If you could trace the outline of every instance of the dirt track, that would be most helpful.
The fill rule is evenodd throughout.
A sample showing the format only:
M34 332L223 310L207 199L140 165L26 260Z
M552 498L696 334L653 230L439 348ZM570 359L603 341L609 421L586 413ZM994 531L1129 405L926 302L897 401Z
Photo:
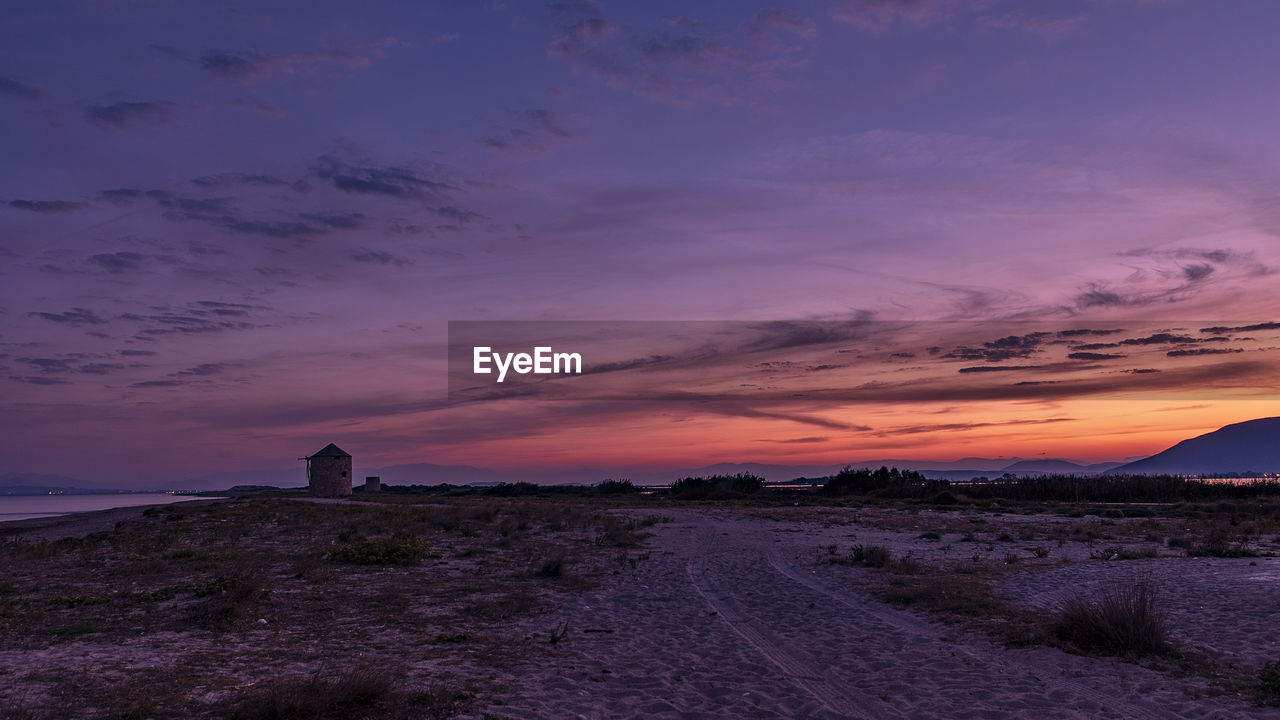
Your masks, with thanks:
M648 558L627 569L616 587L584 596L555 620L569 622L569 640L553 665L518 669L519 682L508 704L488 710L509 717L869 718L1130 718L1134 719L1280 717L1280 708L1261 708L1230 697L1197 697L1204 681L1183 680L1117 660L1070 655L1053 648L1011 649L885 604L858 589L854 574L873 571L814 562L817 547L847 542L855 527L779 522L714 511L665 511L674 522L657 525Z

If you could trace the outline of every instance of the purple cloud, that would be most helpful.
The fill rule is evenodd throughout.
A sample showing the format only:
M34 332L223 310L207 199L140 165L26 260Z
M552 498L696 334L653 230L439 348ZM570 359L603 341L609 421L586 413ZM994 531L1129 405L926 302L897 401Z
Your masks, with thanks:
M166 119L172 115L171 107L167 102L119 102L108 105L90 105L85 108L85 115L94 124L106 129L130 129L142 124L152 123Z
M8 206L18 209L47 214L59 214L79 211L89 207L89 203L61 200L43 200L35 201L18 199L10 201Z
M0 96L4 96L29 101L37 101L42 99L45 95L43 91L19 81L11 77L4 76L0 76Z

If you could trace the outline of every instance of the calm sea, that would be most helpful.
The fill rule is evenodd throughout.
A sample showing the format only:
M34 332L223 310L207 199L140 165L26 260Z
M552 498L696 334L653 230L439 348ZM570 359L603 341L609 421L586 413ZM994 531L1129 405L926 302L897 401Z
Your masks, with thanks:
M121 507L164 504L204 499L208 498L185 495L175 495L159 493L139 493L135 494L1 496L0 497L0 522L59 516L79 512L103 510Z

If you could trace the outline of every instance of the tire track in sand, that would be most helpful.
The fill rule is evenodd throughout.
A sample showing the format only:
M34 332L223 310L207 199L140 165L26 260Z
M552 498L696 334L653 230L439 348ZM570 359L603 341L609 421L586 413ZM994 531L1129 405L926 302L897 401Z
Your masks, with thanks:
M823 668L806 661L790 651L767 627L760 626L743 609L713 578L703 558L688 561L687 572L694 588L710 608L738 635L760 654L780 669L784 678L806 692L832 713L846 718L906 718L901 712L876 698L850 695L844 686L838 686L823 678Z
M864 616L870 616L904 634L913 636L923 642L938 643L937 629L928 622L874 601L859 602L851 598L848 593L832 587L818 578L810 576L790 562L778 550L771 550L767 555L768 564L775 571L790 580L829 597L837 603ZM1127 703L1085 684L1060 677L1041 678L1034 675L1049 688L1086 698L1102 707L1122 714L1124 718L1136 720L1168 720L1169 716ZM949 648L952 653L993 668L998 661L989 655L957 643Z

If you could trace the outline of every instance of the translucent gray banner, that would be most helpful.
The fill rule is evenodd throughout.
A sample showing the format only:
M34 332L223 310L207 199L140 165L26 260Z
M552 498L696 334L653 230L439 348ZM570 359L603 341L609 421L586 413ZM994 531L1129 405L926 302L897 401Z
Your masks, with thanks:
M459 402L517 398L548 400L685 400L693 402L760 398L822 400L845 403L1041 399L1125 394L1275 400L1280 396L1280 322L967 322L799 321L455 321L449 323L448 374L449 400Z

